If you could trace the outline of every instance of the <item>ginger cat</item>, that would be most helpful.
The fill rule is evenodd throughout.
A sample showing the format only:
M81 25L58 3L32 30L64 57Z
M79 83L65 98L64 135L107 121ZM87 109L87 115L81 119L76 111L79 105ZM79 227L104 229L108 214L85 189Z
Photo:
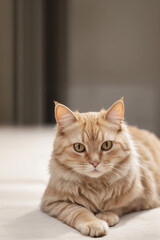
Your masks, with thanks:
M127 126L123 120L124 114L124 108L123 98L116 102L106 111L83 113L73 112L65 106L55 101L55 116L57 123L57 134L55 139L53 152L50 162L50 179L42 200L41 209L50 215L55 217L78 230L82 233L93 237L106 235L108 231L108 225L113 226L118 223L120 216L125 213L153 208L160 206L160 140L153 134L147 131L132 127Z

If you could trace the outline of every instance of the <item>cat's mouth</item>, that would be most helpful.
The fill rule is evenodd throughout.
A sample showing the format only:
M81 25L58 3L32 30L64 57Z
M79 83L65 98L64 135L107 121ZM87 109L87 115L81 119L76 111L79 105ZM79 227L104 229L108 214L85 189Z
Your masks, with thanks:
M100 173L100 171L96 169L95 169L90 172L92 173Z

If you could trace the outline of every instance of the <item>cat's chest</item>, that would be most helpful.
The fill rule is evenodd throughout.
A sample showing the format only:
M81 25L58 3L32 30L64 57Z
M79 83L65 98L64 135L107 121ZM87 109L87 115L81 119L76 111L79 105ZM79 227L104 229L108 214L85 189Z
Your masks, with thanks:
M94 212L105 211L114 208L113 201L114 203L121 193L121 187L116 184L111 186L106 183L108 182L98 182L100 183L94 182L89 183L87 182L80 183L72 182L66 182L62 181L59 187L61 188L61 192L60 197L61 200L67 201L81 205Z
M114 193L114 189L108 186L107 183L99 184L99 185L87 183L88 184L78 186L78 190L74 196L74 198L75 202L93 211L94 212L104 211L108 203L112 204L111 203Z

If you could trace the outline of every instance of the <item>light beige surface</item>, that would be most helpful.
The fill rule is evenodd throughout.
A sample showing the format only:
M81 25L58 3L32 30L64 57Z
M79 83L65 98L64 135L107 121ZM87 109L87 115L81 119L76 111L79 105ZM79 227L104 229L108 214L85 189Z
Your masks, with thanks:
M15 239L43 239L47 240L51 239L64 240L72 240L90 239L90 237L83 236L77 231L55 219L46 215L39 210L40 199L45 188L46 183L48 179L47 166L51 151L54 134L53 128L50 127L46 128L28 128L22 129L4 128L0 128L0 239L6 240ZM160 208L131 214L122 217L118 225L110 229L109 234L101 239L112 240L122 240L120 239L139 240L160 240Z

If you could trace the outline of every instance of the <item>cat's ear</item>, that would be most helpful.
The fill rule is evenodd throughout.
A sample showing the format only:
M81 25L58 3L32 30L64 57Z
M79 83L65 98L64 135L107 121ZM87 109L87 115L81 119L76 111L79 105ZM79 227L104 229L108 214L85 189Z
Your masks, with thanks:
M122 122L124 117L124 106L123 97L121 98L116 102L108 109L105 117L108 121L118 125L121 125Z
M66 106L55 101L54 100L55 106L55 115L56 121L59 127L60 127L64 129L64 128L69 126L73 123L77 121L77 118L73 112L67 107Z

